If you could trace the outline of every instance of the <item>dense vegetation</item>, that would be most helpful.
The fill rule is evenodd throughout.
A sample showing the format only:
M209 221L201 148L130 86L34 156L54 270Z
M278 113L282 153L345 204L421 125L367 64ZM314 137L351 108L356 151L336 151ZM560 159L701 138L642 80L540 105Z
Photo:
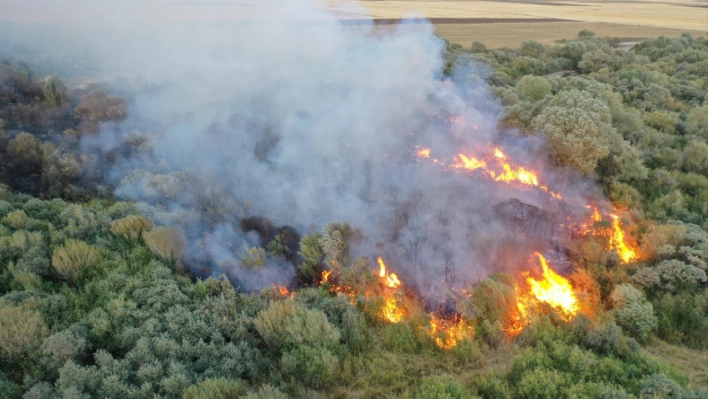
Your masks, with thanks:
M334 224L301 239L284 227L279 230L260 219L232 220L246 230L268 225L261 246L243 257L255 268L264 256L281 256L297 267L301 287L293 297L269 289L259 294L242 294L225 278L196 279L185 272L182 261L185 242L171 223L181 216L159 206L159 199L192 182L189 173L140 176L157 189L154 204L115 202L101 172L119 157L149 148L149 135L134 132L119 151L84 153L78 140L126 117L127 99L113 96L100 88L70 89L58 78L35 77L30 69L11 62L0 66L0 265L0 397L9 398L233 398L344 397L459 398L708 398L708 364L651 356L652 348L668 343L698 359L706 359L708 316L708 40L689 36L651 39L627 52L613 48L620 41L581 31L577 39L550 46L528 41L518 49L489 50L476 41L469 50L451 43L446 51L447 73L457 80L486 79L505 108L504 126L547 138L549 161L597 178L635 237L642 261L621 267L602 233L575 241L572 283L594 314L565 323L550 311L512 339L500 329L515 294L509 276L494 275L482 281L458 307L475 328L475 336L450 350L439 349L425 331L429 316L421 312L398 324L387 324L378 317L381 302L362 297L352 301L313 283L325 267L338 267L351 287L372 283L365 260L351 258L348 245L357 232L345 224ZM184 200L207 215L230 213L224 205L196 195ZM485 64L490 72L483 77L467 72L469 63Z

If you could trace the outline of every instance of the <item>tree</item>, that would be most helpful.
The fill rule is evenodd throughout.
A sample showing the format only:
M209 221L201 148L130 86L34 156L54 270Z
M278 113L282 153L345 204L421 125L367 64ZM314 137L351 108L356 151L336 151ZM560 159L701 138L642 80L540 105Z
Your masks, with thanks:
M516 86L516 89L521 98L528 98L537 101L543 98L551 93L551 85L546 78L527 75L520 79Z
M687 133L695 135L700 136L708 140L708 105L705 106L693 108L688 114L686 122L687 128Z
M580 91L575 89L568 91L563 91L554 97L538 116L533 119L531 127L543 131L548 139L553 160L559 165L575 167L584 174L589 174L594 170L599 159L603 158L610 153L610 146L620 141L621 137L611 125L611 116L609 107L599 100L590 98Z

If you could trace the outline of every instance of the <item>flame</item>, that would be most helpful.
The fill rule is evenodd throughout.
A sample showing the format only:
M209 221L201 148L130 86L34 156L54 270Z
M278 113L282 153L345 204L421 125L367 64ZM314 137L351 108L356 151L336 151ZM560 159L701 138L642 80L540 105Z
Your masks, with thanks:
M579 309L578 301L569 282L549 268L546 260L540 253L536 252L543 269L542 274L543 280L538 281L530 277L526 279L530 287L531 294L539 301L547 303L555 309L560 311L562 318L567 321L573 318L577 313Z
M465 339L470 338L474 332L474 328L459 317L454 320L448 320L431 315L430 326L426 331L429 336L433 339L437 346L443 349L451 349L456 346Z
M391 323L399 323L405 318L406 313L401 304L401 294L398 290L402 285L396 274L391 273L387 273L385 264L381 257L378 257L377 260L380 268L379 275L379 281L385 286L383 294L384 304L382 311L382 316Z
M457 154L461 161L461 163L457 163L453 165L453 167L466 169L469 170L474 170L482 168L486 168L486 162L482 160L479 160L473 157L469 158L462 154Z
M281 296L285 297L291 294L289 290L284 286L282 285L277 285L271 284L272 289ZM294 295L294 291L292 294L293 295Z
M627 263L638 258L637 252L628 245L625 238L625 234L620 225L621 221L619 217L615 214L609 214L609 217L612 221L612 226L611 231L607 233L609 236L609 249L617 253L623 263ZM591 216L592 223L596 223L604 220L598 208L596 207L587 206L587 208L592 208L593 212ZM583 234L591 234L596 233L589 229L587 224L581 224L581 228L583 229Z
M497 148L495 148L494 153L494 155L498 158L502 159L506 159L507 158L505 154L500 150Z
M428 148L420 148L416 153L417 156L424 158L430 158L431 150Z
M331 274L332 274L332 270L326 270L324 271L323 271L321 276L320 283L321 284L327 283Z
M625 237L624 233L621 228L620 223L620 218L615 215L610 215L613 220L612 227L613 225L613 233L610 239L611 248L617 252L623 262L623 263L627 263L637 258L636 252L633 249L629 248L625 242Z
M539 252L534 253L538 258L542 267L542 280L537 280L528 276L528 272L524 272L521 276L527 276L525 280L527 291L522 290L519 286L515 287L517 300L516 307L510 315L505 331L512 336L521 332L529 323L532 316L533 309L536 309L538 304L544 303L550 305L558 314L563 321L570 321L576 316L580 309L579 302L569 281L556 273L549 267L547 261Z

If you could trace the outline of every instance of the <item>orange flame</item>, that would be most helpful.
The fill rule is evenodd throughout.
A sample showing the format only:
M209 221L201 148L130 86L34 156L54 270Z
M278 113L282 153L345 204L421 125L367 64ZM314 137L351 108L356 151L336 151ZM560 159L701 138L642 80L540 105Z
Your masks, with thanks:
M289 295L290 293L289 291L285 286L281 285L277 285L271 284L272 289L277 293L284 297Z
M420 148L416 153L417 156L424 158L430 158L431 150L428 148Z
M538 301L547 303L555 309L560 311L561 316L564 320L568 321L576 315L579 309L578 301L573 291L571 284L567 280L550 269L545 258L540 253L536 252L543 269L542 275L544 280L538 281L530 277L526 279L529 285L531 293Z
M407 314L400 304L400 293L396 290L402 285L396 274L386 272L386 267L384 262L380 256L377 260L380 267L379 276L379 280L385 287L390 288L390 290L384 289L383 300L384 298L384 305L382 311L382 316L391 323L398 323L402 321Z
M473 335L474 331L473 327L460 318L454 321L444 319L431 315L430 328L426 330L427 334L433 339L437 346L443 349L450 349L456 346L465 339L469 338Z
M320 281L321 284L327 283L331 274L332 274L332 270L326 270L322 272L322 275Z
M542 267L542 280L537 280L531 277L526 277L528 291L523 292L519 287L515 287L517 300L516 307L509 316L509 321L505 331L513 336L519 333L528 325L532 316L533 309L536 309L538 304L545 303L551 306L563 321L570 321L576 316L580 309L579 302L569 281L556 273L549 267L546 260L539 252L534 253L538 258ZM527 271L521 275L528 275Z
M624 233L621 228L620 223L620 218L615 215L611 215L613 222L613 233L610 239L611 248L615 250L618 254L623 263L627 263L637 258L637 254L633 249L629 248L625 242L625 237Z

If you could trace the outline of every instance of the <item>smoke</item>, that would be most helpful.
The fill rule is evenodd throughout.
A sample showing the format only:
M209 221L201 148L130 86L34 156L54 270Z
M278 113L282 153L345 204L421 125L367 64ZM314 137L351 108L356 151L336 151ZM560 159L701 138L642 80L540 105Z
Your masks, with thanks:
M149 149L128 155L111 166L109 178L117 184L117 197L163 204L166 210L188 215L179 222L189 241L188 264L198 272L226 273L248 291L294 280L294 271L282 258L270 257L262 270L244 267L240 260L245 250L263 241L238 227L238 219L262 214L279 226L290 225L302 235L319 230L329 222L348 222L365 236L354 254L371 258L384 256L389 267L431 299L450 289L462 287L508 265L497 254L518 234L496 219L493 206L512 197L540 207L547 194L534 190L523 190L466 173L455 173L414 156L418 147L432 148L436 156L446 160L459 153L472 153L498 145L516 160L541 170L545 169L536 154L542 143L499 132L500 107L484 82L485 67L469 64L449 78L442 76L444 42L435 35L432 24L403 22L383 32L371 22L341 24L340 15L362 15L365 11L349 3L340 3L334 12L313 0L255 2L214 8L236 15L231 22L202 22L202 13L183 21L188 2L164 2L140 6L136 3L96 2L64 3L60 15L83 20L70 26L51 24L13 34L12 39L54 56L55 66L86 61L71 76L92 75L106 80L112 92L130 97L129 118L116 126L105 126L99 134L83 137L82 146L87 151L116 149L136 130L148 135ZM219 210L217 220L204 220L204 206ZM544 172L545 184L556 184L553 173ZM139 10L163 10L152 18ZM167 196L171 186L180 188Z

